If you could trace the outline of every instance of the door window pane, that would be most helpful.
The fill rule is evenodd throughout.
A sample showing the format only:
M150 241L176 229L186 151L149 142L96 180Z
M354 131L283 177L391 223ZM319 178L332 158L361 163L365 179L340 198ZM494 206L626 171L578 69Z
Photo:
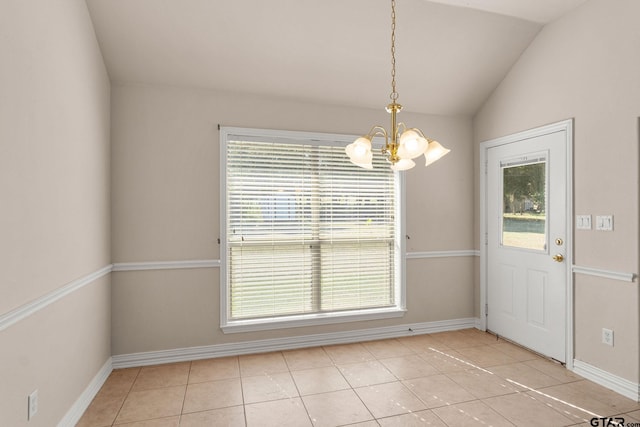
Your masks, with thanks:
M502 246L539 250L546 250L546 159L537 159L524 165L520 162L507 163L502 165L503 179L503 206L502 229Z

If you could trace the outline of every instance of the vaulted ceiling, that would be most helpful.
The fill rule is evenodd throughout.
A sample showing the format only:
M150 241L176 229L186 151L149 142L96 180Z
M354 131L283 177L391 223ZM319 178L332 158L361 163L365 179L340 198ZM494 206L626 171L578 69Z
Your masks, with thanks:
M391 75L390 42L390 0L86 0L112 82L172 85L285 97L310 102L376 108L383 108L389 101ZM445 115L472 115L504 77L543 26L581 4L584 0L397 0L397 18L396 41L398 101L409 111Z

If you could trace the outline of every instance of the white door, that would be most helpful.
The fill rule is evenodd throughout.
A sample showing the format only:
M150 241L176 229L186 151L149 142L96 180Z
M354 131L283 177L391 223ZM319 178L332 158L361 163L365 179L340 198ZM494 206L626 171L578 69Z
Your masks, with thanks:
M487 329L544 355L565 363L567 336L567 189L567 138L565 130L514 141L486 149L486 196L487 292L486 299Z

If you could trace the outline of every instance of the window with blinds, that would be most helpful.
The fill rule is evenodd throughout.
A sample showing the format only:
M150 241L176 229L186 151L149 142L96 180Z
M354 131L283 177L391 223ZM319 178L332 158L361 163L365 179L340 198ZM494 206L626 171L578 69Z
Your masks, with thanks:
M352 165L343 148L352 138L332 135L234 129L227 129L221 131L223 172L223 228L225 235L223 245L223 325L246 322L250 323L315 318L400 308L399 246L397 240L400 183L398 176L391 171L382 156L375 160L373 170L366 170Z

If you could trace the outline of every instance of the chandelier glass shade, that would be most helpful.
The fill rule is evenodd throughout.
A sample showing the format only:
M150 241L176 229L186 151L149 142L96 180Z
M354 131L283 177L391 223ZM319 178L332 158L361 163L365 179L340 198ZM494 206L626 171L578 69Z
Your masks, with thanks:
M386 111L391 114L391 129L389 133L384 127L377 125L372 127L368 134L360 137L346 147L346 152L353 164L368 169L373 169L373 160L372 141L375 136L384 137L385 144L381 151L390 164L390 168L395 171L409 170L415 166L414 158L425 155L425 167L451 152L436 141L428 138L418 128L407 128L405 124L397 121L397 114L402 110L402 106L397 102L398 94L396 90L395 69L395 29L396 25L395 0L391 0L391 52L392 66L391 73L392 77L391 86L392 90L390 97L392 102L386 107Z

